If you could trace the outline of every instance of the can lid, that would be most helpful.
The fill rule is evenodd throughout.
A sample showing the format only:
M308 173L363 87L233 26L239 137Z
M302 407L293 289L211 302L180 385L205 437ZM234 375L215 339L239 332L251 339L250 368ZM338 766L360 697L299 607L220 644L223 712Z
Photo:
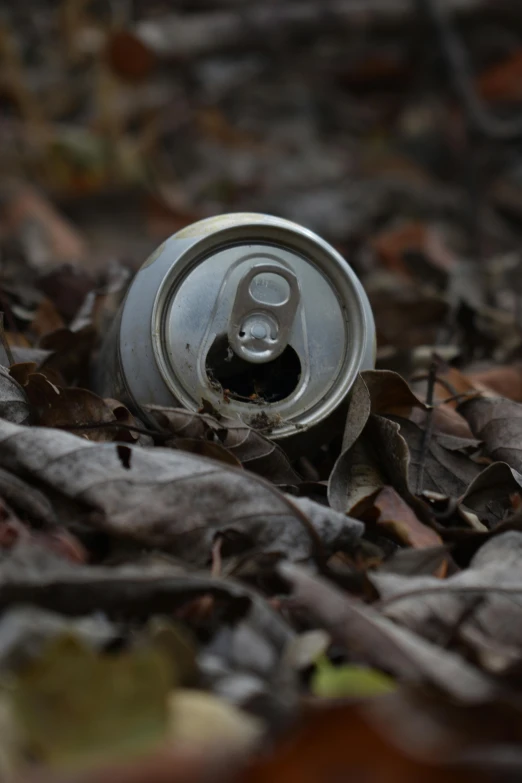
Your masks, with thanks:
M190 409L197 410L205 399L222 412L255 424L264 420L275 437L284 437L320 422L334 410L345 397L358 372L368 360L369 346L374 341L373 322L366 296L348 263L330 246L307 229L276 217L237 214L198 223L190 227L190 239L196 238L170 268L158 292L153 312L153 350L164 381L177 400ZM186 241L183 230L174 237Z

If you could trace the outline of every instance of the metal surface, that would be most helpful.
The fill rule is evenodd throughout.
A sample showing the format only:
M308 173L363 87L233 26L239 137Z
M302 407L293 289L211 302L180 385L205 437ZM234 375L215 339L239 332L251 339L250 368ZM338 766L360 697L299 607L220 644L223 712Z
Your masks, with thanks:
M98 363L96 385L99 392L110 397L115 391L136 409L144 404L181 405L196 411L206 399L217 409L270 431L271 437L288 438L325 422L346 398L359 370L373 366L375 339L373 319L367 297L349 265L334 249L311 231L285 220L265 215L238 213L205 220L187 227L166 241L137 273Z
M299 301L299 283L295 274L281 265L273 263L257 263L248 269L238 285L229 321L227 332L230 346L237 355L252 363L265 363L278 357L288 345Z

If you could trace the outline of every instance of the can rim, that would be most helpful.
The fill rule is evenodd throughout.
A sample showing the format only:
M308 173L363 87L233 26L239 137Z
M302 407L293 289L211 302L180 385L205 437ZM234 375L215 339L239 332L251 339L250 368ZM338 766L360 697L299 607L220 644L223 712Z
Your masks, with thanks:
M177 381L168 362L163 341L164 320L175 288L193 267L210 255L246 240L250 244L283 245L286 249L296 252L318 268L331 283L337 295L348 331L347 338L349 342L343 364L326 397L312 404L302 412L290 416L279 426L275 426L271 436L279 438L288 437L318 424L329 416L345 399L374 344L375 334L372 314L366 294L354 271L340 253L321 237L309 229L282 218L254 213L229 213L213 218L208 218L179 231L170 239L177 240L190 240L158 287L153 306L151 329L154 355L163 380L175 398L189 409L197 409L197 403ZM252 407L247 403L236 402L237 413L253 414ZM277 408L277 403L266 403L258 409L269 413Z

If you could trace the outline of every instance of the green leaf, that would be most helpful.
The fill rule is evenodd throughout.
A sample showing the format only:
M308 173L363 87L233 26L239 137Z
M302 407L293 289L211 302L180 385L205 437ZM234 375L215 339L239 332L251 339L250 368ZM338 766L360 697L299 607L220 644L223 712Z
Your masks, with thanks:
M172 683L172 667L165 653L149 646L112 654L100 654L84 645L79 639L69 634L64 634L49 644L43 655L24 670L16 680L13 695L15 715L29 752L37 759L58 766L74 766L115 760L150 750L159 744L168 734L168 696Z
M396 687L395 681L391 678L377 670L354 665L333 666L326 657L322 656L317 662L317 667L311 681L311 688L314 695L325 698L362 698L380 695L393 691Z

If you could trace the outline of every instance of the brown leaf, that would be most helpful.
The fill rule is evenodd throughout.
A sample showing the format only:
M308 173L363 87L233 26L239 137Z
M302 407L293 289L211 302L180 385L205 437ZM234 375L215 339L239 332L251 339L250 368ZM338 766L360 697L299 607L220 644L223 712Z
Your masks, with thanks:
M326 553L352 547L362 532L362 524L308 499L293 499L282 494L268 482L252 474L203 457L168 449L145 449L128 445L128 467L122 464L116 446L108 443L93 443L57 429L18 427L0 419L0 462L14 472L20 472L92 512L91 524L112 534L146 545L173 551L188 562L203 566L208 562L216 534L221 534L233 551L281 552L296 560L311 558L321 547ZM314 520L298 506L305 502L314 507Z
M38 286L49 298L55 306L59 314L68 321L74 317L88 294L95 286L95 279L86 269L68 264L63 264L41 276L38 281Z
M68 383L85 381L83 385L88 386L89 374L89 364L90 354L94 346L96 338L95 330L91 326L87 326L74 333L67 329L62 329L47 335L40 342L41 347L52 352L49 356L41 362L39 371L44 374L49 370L59 373Z
M442 544L442 539L434 530L421 522L410 507L391 486L384 486L372 500L370 507L365 508L361 518L367 523L374 523L380 528L388 531L403 544L416 548L431 547Z
M463 495L472 481L481 471L481 466L471 460L465 450L477 449L478 443L472 440L456 438L442 433L433 433L424 452L425 432L415 424L407 419L393 416L387 417L371 414L362 434L351 448L347 448L337 460L329 480L328 496L331 506L346 513L352 513L355 506L386 485L390 485L410 503L414 503L419 481L419 473L422 465L422 488L455 498Z
M263 476L275 484L288 485L300 483L301 479L291 466L288 457L278 445L239 420L224 416L217 419L206 413L195 413L182 409L146 406L146 410L153 414L161 426L168 429L178 438L192 438L208 440L210 436L219 443L248 470Z
M413 494L425 489L451 497L458 497L464 493L470 484L481 471L481 467L468 456L467 452L477 450L479 443L471 439L456 437L442 433L433 433L429 441L425 457L423 455L425 432L412 422L398 417L389 417L400 426L400 433L407 443L410 455L408 470L408 485ZM419 490L419 474L422 468L422 482Z
M40 302L34 318L30 325L30 329L35 336L39 338L48 333L65 327L63 320L52 301L44 296Z
M448 756L455 747L438 727L426 720L414 735L420 739L419 744L412 740L411 721L417 719L418 713L413 709L413 718L407 721L408 742L400 741L396 731L389 726L391 720L394 726L398 717L404 723L408 705L397 705L388 698L383 705L383 715L379 712L380 701L370 709L360 704L332 702L307 710L296 725L261 759L251 761L244 773L239 776L237 783L330 783L344 781L352 783L417 783L422 780L426 783L485 783L481 773L474 770L447 768ZM435 744L439 753L426 753L422 751L427 741Z
M478 88L483 98L492 101L512 102L516 103L522 100L522 49L518 49L513 52L504 60L494 65L480 75L478 82Z
M133 33L124 29L111 31L106 45L105 56L112 70L122 79L132 82L139 82L149 77L155 65L156 58L153 52Z
M433 273L439 282L444 282L455 263L455 258L446 246L438 232L431 226L418 222L409 222L393 228L385 230L372 239L370 243L379 260L387 269L408 277L412 276L412 271L419 276L419 269L425 275L427 267L431 267ZM415 269L412 269L412 262L408 263L408 259L415 259ZM423 265L419 264L420 258L424 261Z
M408 384L399 374L386 370L375 370L362 373L362 377L367 385L371 400L372 412L385 415L389 414L407 418L414 422L420 427L424 427L428 410L424 401L425 397L425 384ZM434 398L435 407L432 414L432 427L435 432L440 432L461 437L473 437L466 420L455 410L456 405L446 404L442 402L451 395L442 384L436 384Z
M42 373L28 374L25 391L38 416L39 426L54 427L75 431L80 435L93 441L104 442L126 439L127 432L122 432L115 428L100 428L86 429L85 425L93 424L116 423L116 417L104 400L89 390L74 387L65 389L51 383Z
M479 372L471 372L466 375L472 383L474 388L480 391L485 391L489 390L499 396L505 397L516 402L522 402L522 366L518 365L511 366L500 366Z
M518 471L522 473L522 404L503 398L487 398L481 397L464 402L459 408L463 416L467 419L474 434L484 442L487 452L493 459L506 462Z

